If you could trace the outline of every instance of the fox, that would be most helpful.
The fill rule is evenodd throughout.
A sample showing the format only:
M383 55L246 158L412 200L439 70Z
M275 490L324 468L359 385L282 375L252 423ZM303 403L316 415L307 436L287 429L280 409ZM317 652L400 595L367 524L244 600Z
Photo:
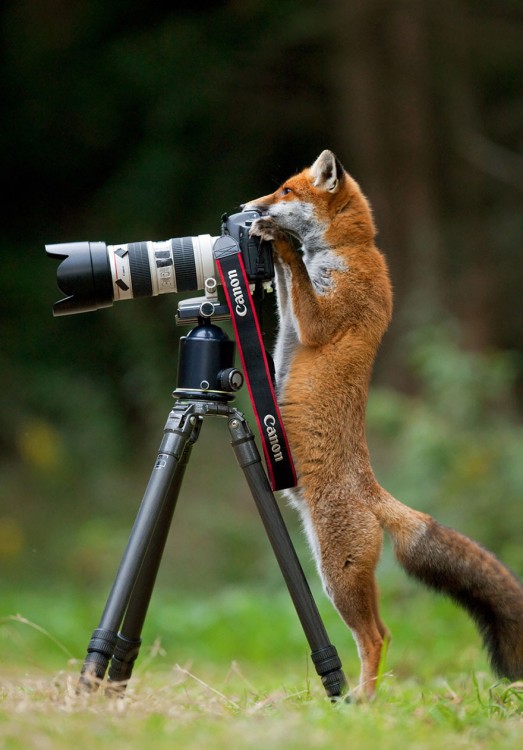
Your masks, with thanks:
M495 675L514 681L523 678L523 585L492 553L462 534L437 522L429 514L407 507L379 485L373 472L365 431L365 417L370 380L377 351L392 316L392 289L385 257L375 244L376 229L370 205L358 184L331 150L324 150L311 165L284 181L275 192L245 203L244 210L256 209L261 215L253 221L249 234L273 244L278 325L274 350L275 388L298 479L296 487L286 491L287 500L298 511L325 592L354 636L360 663L359 682L352 692L355 700L370 700L375 694L381 659L391 636L380 616L375 571L381 553L384 531L391 537L396 559L408 574L435 591L447 594L467 611L477 625Z

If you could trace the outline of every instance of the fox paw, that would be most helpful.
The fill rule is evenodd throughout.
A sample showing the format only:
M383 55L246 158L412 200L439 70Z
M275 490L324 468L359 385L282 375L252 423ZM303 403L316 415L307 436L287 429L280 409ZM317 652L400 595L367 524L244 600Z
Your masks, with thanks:
M281 237L283 234L274 220L270 217L261 217L254 220L249 233L251 237L256 236L265 241L273 241Z

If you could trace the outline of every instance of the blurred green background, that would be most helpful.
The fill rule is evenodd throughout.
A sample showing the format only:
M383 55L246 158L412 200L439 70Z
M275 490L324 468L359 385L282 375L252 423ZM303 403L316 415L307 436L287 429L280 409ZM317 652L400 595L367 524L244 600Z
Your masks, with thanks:
M4 587L72 584L79 591L104 590L113 577L158 449L176 378L177 338L187 330L175 327L176 296L125 302L95 313L52 319L51 306L58 297L55 263L45 257L44 243L91 239L110 243L219 232L221 213L274 188L291 173L311 163L323 148L333 149L370 198L395 289L395 317L377 360L369 408L368 435L377 477L394 495L475 537L523 573L523 387L522 266L523 228L523 6L519 0L327 0L238 0L192 3L84 0L21 0L3 2L0 12L2 38L0 148L4 186L0 283L0 562ZM226 425L208 420L191 459L161 572L162 586L204 592L239 583L280 586L279 573L229 444ZM313 568L293 513L283 509L307 572ZM267 298L265 322L268 341L274 337L274 300ZM381 574L393 576L387 547ZM251 415L245 393L238 405Z

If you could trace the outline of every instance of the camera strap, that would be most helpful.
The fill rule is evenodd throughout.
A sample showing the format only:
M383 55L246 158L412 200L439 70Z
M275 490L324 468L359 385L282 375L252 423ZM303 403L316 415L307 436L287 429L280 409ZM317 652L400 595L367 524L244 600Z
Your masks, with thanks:
M246 382L262 442L270 483L274 491L296 486L297 479L287 439L276 398L259 323L239 245L231 236L223 235L216 240L213 247L213 252L231 316Z

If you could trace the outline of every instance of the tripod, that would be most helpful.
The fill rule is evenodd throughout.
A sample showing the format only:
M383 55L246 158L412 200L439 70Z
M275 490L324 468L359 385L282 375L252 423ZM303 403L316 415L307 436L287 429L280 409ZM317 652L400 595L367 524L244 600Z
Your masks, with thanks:
M181 337L177 387L173 394L177 401L169 414L155 464L98 627L92 634L80 678L79 690L91 691L96 689L108 670L108 690L117 693L123 691L131 675L141 644L141 634L191 450L198 438L204 418L213 416L227 419L233 450L249 486L310 647L312 660L328 696L333 699L343 694L346 684L336 649L330 642L269 483L252 433L242 413L229 403L243 383L243 374L234 368L234 343L223 330L200 315L197 326L185 337Z

